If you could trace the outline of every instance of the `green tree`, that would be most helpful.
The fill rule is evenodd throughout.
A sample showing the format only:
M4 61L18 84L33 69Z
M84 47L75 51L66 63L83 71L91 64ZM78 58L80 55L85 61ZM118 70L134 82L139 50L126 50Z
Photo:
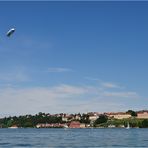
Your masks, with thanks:
M105 115L100 115L98 119L96 119L95 123L94 121L94 126L98 125L99 124L106 123L108 121L108 117Z
M89 124L90 123L89 116L88 114L82 114L80 121L82 123Z
M8 120L7 125L7 127L11 127L13 124L13 120Z
M141 123L141 126L139 127L144 128L148 128L148 119L144 119Z

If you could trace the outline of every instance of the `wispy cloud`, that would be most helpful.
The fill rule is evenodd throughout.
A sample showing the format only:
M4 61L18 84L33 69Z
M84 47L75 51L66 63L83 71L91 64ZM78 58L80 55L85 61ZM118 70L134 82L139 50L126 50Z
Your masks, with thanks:
M107 82L102 80L98 78L88 77L84 77L86 80L95 81L103 87L101 88L123 88L123 86L121 86L113 82Z
M105 112L108 107L107 111L112 110L119 110L121 106L126 107L123 105L133 98L137 98L138 94L135 92L126 91L122 92L117 91L115 92L109 92L105 91L99 87L97 86L79 86L62 84L60 85L49 87L43 87L23 88L12 87L12 89L10 85L8 88L0 88L0 110L1 114L24 114L29 113L33 114L39 112L39 111L55 113L56 112L73 112L100 111L104 110Z
M67 94L73 94L71 95L78 94L83 94L89 91L88 90L88 89L84 87L73 86L69 85L62 84L62 85L57 86L52 88L52 92L53 91L56 93L62 93L66 95Z
M49 87L41 87L27 88L21 89L23 88L8 88L0 89L0 103L1 101L0 108L0 112L6 114L16 114L35 113L41 111L50 112L54 112L59 111L58 107L59 105L62 106L65 104L74 104L71 102L73 102L77 101L79 104L79 100L76 99L78 98L82 98L80 97L87 93L89 93L88 90L83 87L79 87L67 85L57 85L59 86ZM47 108L44 108L44 106L48 106L48 110ZM7 108L7 110L4 109ZM64 109L63 112L65 111Z
M53 73L51 72L55 73L54 72L56 73L67 72L73 71L71 69L59 67L50 67L49 69L48 67L48 72Z
M102 85L102 86L106 88L120 88L122 87L118 85L113 83L108 82L104 82L100 84Z

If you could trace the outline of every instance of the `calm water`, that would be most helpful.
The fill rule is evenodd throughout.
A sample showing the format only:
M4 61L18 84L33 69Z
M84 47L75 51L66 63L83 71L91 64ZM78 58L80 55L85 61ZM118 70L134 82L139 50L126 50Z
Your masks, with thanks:
M0 129L0 148L7 148L5 147L14 148L12 147L21 148L25 147L30 148L39 148L37 147L44 148L87 148L108 147L148 147L148 129L128 129L130 130L124 129L65 129L31 129L27 128L29 129Z

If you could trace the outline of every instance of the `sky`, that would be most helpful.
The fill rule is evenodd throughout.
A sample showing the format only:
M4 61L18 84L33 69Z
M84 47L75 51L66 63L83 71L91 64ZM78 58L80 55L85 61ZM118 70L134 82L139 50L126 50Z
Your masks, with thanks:
M91 2L78 1L72 2L68 1L62 2L13 2L0 2L0 15L1 21L0 26L0 116L31 114L35 114L39 112L54 113L65 113L106 112L127 111L128 109L137 110L148 109L148 57L148 2L105 2L95 1ZM11 28L16 28L15 32L9 39L5 33Z

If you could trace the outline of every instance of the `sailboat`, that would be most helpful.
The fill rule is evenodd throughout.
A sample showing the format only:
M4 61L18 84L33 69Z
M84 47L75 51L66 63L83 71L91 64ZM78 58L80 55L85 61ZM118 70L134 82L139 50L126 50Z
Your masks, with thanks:
M129 121L126 128L126 129L130 129Z

